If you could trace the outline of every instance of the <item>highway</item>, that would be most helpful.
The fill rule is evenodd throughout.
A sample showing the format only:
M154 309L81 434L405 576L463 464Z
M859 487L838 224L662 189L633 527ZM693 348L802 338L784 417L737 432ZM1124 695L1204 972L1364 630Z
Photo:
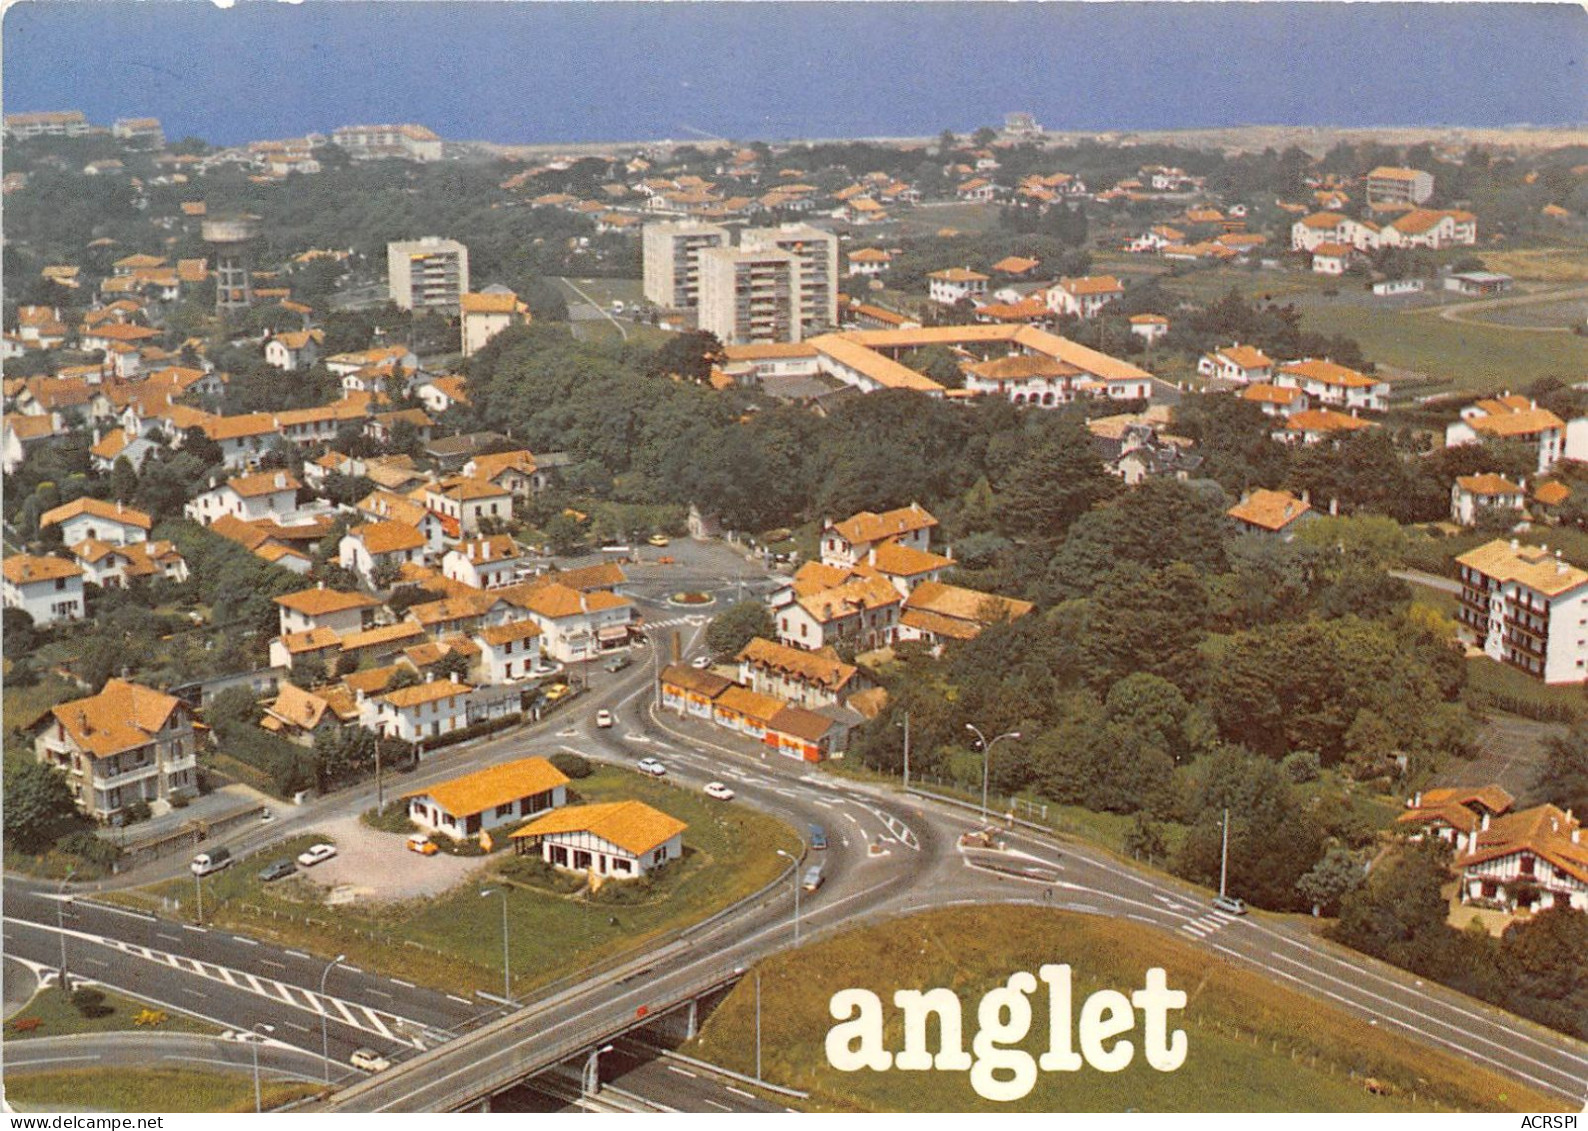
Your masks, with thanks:
M771 811L800 831L817 822L828 831L824 887L801 898L802 937L928 908L990 902L1025 903L1126 919L1159 928L1412 1039L1438 1047L1580 1106L1588 1094L1588 1047L1318 938L1303 920L1260 914L1234 918L1212 910L1205 892L1086 846L1016 829L1004 833L1010 852L962 850L958 836L979 823L976 812L885 786L862 783L774 755L748 740L655 709L651 671L658 658L641 651L634 666L616 676L594 673L596 688L544 722L436 757L402 782L405 789L454 775L460 768L564 749L624 765L652 755L667 764L669 780L692 788L721 779L737 792L731 803ZM345 1086L327 1107L337 1110L425 1111L466 1104L526 1073L616 1037L649 1013L794 943L793 883L781 883L758 901L611 970L530 1002L510 1016L466 998L339 966L324 997L317 990L327 960L232 934L54 899L54 890L6 877L5 952L51 970L61 961L57 910L66 929L68 970L236 1029L271 1023L275 1040L319 1057L321 1016L327 1019L331 1076ZM720 1082L665 1059L627 1058L621 1041L602 1074L665 1109L709 1111L741 1101ZM691 584L730 599L744 575L700 566L671 572L651 567L637 589L649 622L675 621L687 653L698 644L705 616L686 617L655 598ZM372 788L334 796L238 838L254 848L308 829L329 813L357 812L373 804ZM349 1051L365 1044L400 1060L391 1071L367 1078L346 1067ZM139 884L186 869L179 859L123 880ZM614 728L595 729L592 714L605 705L618 716Z

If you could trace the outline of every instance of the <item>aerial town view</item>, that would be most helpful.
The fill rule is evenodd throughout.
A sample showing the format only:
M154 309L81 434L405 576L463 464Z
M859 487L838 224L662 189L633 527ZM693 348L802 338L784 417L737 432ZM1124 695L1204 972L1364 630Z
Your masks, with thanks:
M23 0L3 20L3 1106L9 1127L164 1126L30 1117L296 1113L1246 1112L1509 1113L1506 1126L1568 1128L1588 1100L1588 11L1574 4L80 3Z

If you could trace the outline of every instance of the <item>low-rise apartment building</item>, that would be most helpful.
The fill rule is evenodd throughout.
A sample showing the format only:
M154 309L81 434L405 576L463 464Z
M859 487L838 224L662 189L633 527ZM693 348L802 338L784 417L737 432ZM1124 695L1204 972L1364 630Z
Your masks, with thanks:
M1549 551L1546 546L1524 546L1516 540L1496 540L1456 558L1460 588L1457 623L1493 659L1519 669L1549 684L1570 684L1588 681L1588 573Z

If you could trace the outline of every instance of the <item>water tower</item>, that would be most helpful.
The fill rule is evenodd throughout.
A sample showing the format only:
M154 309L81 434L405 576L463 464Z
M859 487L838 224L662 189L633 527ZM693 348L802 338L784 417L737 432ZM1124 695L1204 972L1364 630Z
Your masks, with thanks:
M212 249L215 261L216 279L216 309L222 315L249 307L253 299L251 280L253 251L259 234L259 217L250 215L206 218L202 224L202 238Z

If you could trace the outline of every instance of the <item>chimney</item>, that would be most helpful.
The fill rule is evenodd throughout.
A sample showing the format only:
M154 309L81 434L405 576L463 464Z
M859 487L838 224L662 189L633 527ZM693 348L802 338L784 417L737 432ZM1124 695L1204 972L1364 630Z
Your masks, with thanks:
M1486 831L1490 828L1491 818L1489 813L1485 812L1482 816L1481 825L1481 831Z
M432 670L425 673L425 684L433 683L435 672Z
M453 684L458 684L460 681L458 674L455 671L450 673L450 679Z
M1418 791L1414 793L1411 803L1411 808L1417 808L1421 806L1422 798L1422 791Z
M1301 494L1300 498L1302 503L1310 506L1310 490L1304 489Z
M1514 552L1519 550L1519 543L1517 539L1514 538L1510 540L1510 549Z
M275 487L279 490L285 489L287 485L285 473L278 471L275 476Z
M1338 497L1331 497L1329 504L1329 513L1331 517L1338 516L1339 512Z

